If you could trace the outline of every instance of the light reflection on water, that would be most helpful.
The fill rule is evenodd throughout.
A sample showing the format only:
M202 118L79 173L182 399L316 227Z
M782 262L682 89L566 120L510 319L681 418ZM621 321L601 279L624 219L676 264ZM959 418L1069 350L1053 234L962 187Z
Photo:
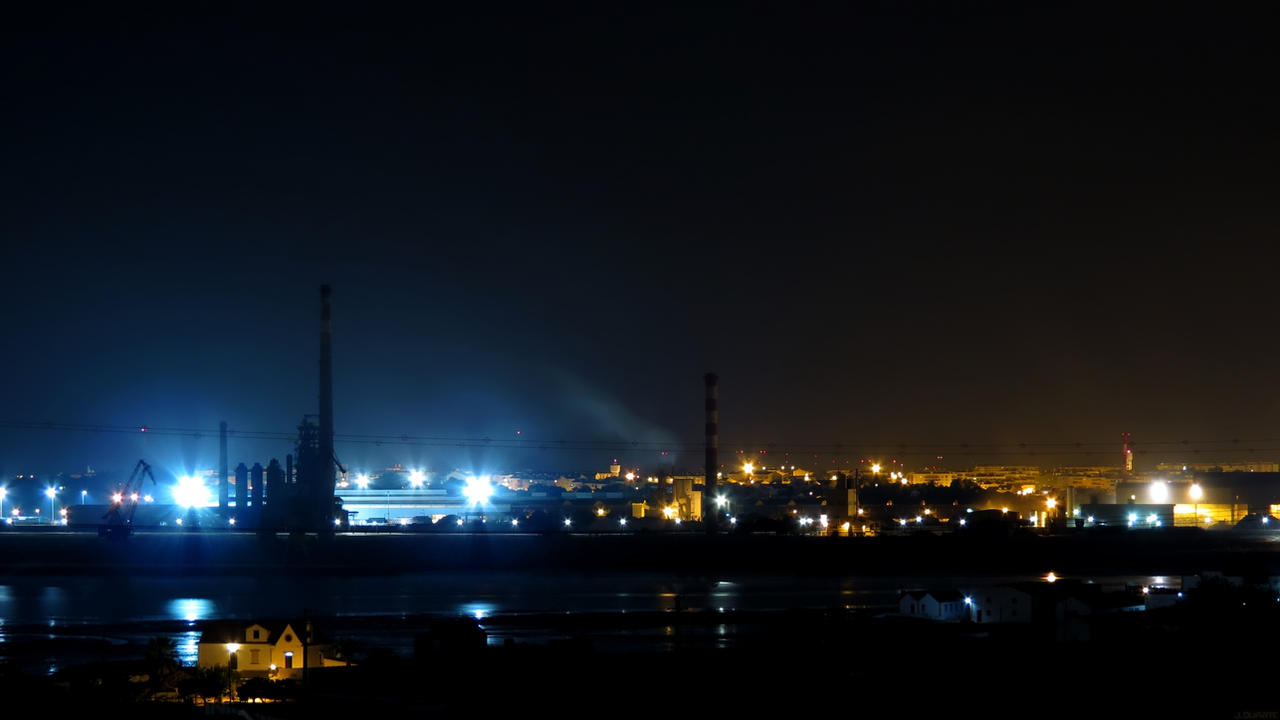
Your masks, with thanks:
M33 630L68 638L82 625L120 625L119 631L106 631L112 642L144 644L154 630L128 628L130 623L178 622L186 627L166 633L175 642L181 663L194 666L197 658L198 623L208 620L311 616L402 616L424 614L467 616L481 622L508 614L665 612L708 611L725 612L817 608L859 608L894 603L900 590L928 587L970 587L1039 579L1031 576L994 577L804 578L745 576L729 581L639 574L547 577L534 574L501 574L302 578L116 578L68 577L8 578L0 587L0 659L7 657L4 646L17 647L11 640ZM1133 583L1146 586L1180 586L1178 576L1112 575L1092 578L1111 590ZM528 629L496 624L487 629L492 645L507 640L528 641ZM81 658L44 654L41 668L69 666ZM730 628L716 625L712 637L723 637ZM669 627L657 630L659 637L675 630Z

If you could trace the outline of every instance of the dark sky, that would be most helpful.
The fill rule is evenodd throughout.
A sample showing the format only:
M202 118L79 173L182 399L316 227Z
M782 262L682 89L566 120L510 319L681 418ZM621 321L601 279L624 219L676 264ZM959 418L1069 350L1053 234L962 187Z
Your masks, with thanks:
M1154 4L1140 9L899 3L828 6L512 6L467 4L380 12L342 5L164 11L62 10L5 23L0 61L3 83L0 290L0 420L213 429L225 418L233 428L288 433L315 406L318 284L333 284L338 433L529 441L520 453L479 445L339 443L341 459L359 469L399 461L442 469L592 469L608 464L700 466L702 373L719 372L725 450L839 450L809 464L942 455L948 467L1027 460L1019 443L1078 442L1111 453L1126 430L1140 443L1241 438L1245 447L1167 446L1143 459L1278 457L1253 441L1280 436L1274 323L1280 116L1274 86L1279 57L1260 4L1186 14ZM164 468L213 466L215 439L0 428L0 473L129 467L140 455ZM284 456L287 441L233 445L232 462ZM1057 457L1080 465L1114 461L1119 453Z

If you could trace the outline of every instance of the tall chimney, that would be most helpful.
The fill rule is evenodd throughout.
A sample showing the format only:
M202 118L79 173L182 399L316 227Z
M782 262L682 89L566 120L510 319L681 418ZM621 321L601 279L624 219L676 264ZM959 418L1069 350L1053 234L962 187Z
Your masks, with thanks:
M718 522L718 514L715 508L715 494L718 459L718 377L713 373L708 373L704 376L705 388L705 431L706 435L704 477L704 490L702 498L703 511L702 516L708 533L715 533Z
M247 505L248 499L248 468L242 461L235 469L236 484L234 497L237 516L244 516L244 510Z
M251 499L249 504L257 511L260 511L264 498L264 467L259 463L255 462L250 470L251 484Z
M227 509L229 493L228 449L227 430L227 423L223 420L220 424L220 456L219 475L220 479L219 488L219 508L224 511Z
M319 470L317 487L313 488L315 495L318 529L329 530L328 513L332 501L335 481L334 464L334 437L332 387L332 332L331 323L330 286L326 284L320 287L321 303L321 335L319 369Z

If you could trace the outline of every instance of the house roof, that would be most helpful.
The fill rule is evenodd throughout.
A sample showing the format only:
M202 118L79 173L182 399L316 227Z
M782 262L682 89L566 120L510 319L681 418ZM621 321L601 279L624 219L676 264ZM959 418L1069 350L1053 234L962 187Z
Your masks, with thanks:
M911 591L903 593L902 597L909 597L917 601L921 600L927 596L932 596L934 600L941 603L950 602L958 602L964 599L963 593L953 589L945 590L923 590Z
M271 620L245 621L238 620L212 621L204 624L199 643L245 643L245 631L256 624L267 630L267 637L259 641L268 644L276 644L289 627L291 633L298 633L308 625L306 620L298 620L269 619ZM312 633L313 643L324 641L317 637L313 626Z

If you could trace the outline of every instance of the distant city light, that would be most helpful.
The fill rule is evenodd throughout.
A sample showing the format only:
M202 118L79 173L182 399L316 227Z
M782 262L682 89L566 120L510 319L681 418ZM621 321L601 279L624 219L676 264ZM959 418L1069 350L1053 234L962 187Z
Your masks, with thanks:
M715 502L718 507L723 507L727 504L728 500L726 496L722 495L715 496Z
M625 475L625 479L629 481L633 481L636 477L634 472L633 472L628 471Z
M114 492L112 496L113 503L121 503L123 499L123 495L119 492Z
M463 489L463 493L467 498L471 505L484 505L492 495L494 490L490 482L490 476L474 476L467 479L465 487Z
M881 467L878 463L871 465L871 469L873 473L874 474L878 474L879 470L880 472Z
M1163 503L1167 501L1169 492L1167 483L1160 481L1156 481L1151 484L1149 491L1152 501L1158 503Z
M232 526L234 526L237 520L233 517L228 519L228 524Z
M178 478L178 483L172 490L174 501L180 506L188 508L199 506L205 506L209 504L210 496L209 490L205 486L201 478L194 476L183 476Z
M46 497L52 500L56 497L57 492L56 488L49 487L45 489L44 493Z
M564 526L566 527L570 527L571 525L571 519L565 517L564 522Z
M621 526L625 527L627 524L627 520L624 516L623 518L620 518L619 522Z
M748 462L743 465L743 470L745 474L749 475L754 472L754 464Z
M370 479L367 474L361 473L356 476L356 483L359 489L365 490L368 489L370 483Z
M1192 484L1189 489L1189 495L1191 499L1199 501L1203 496L1203 490L1199 484Z
M426 481L425 474L420 470L415 469L415 470L410 471L408 480L411 488L418 489L422 488Z
M514 526L518 526L519 522L518 519L513 518L511 521L511 524L514 528Z
M1045 580L1050 583L1056 582L1058 578L1055 573L1051 571L1046 575Z

